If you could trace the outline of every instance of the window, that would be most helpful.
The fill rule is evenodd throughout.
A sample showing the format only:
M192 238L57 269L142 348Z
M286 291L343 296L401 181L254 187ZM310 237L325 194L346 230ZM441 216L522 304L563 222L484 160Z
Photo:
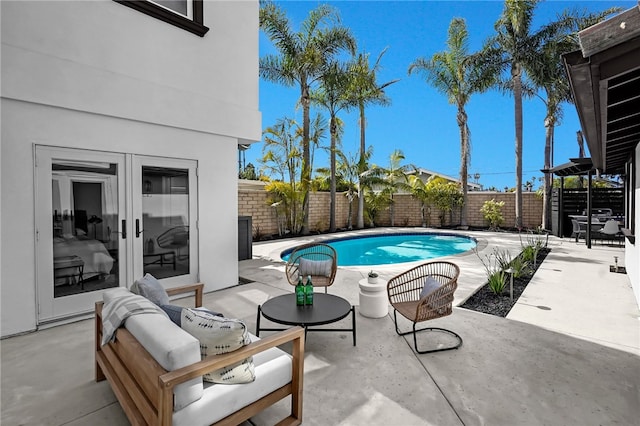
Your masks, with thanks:
M157 0L153 1L147 0L113 0L119 3L158 19L188 31L201 37L205 35L210 29L203 24L203 0Z

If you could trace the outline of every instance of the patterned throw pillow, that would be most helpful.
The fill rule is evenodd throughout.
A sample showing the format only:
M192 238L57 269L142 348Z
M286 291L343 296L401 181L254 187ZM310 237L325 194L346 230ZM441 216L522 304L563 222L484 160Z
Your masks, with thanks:
M181 327L181 320L182 312L185 308L181 306L168 304L169 305L161 305L160 307L169 317L177 326ZM193 308L196 310L209 313L212 315L223 317L223 314L209 310L200 306L199 308Z
M181 319L181 327L199 340L202 359L210 355L219 355L237 350L251 342L246 325L240 320L226 318L214 315L208 312L187 308L183 308ZM255 380L255 367L251 356L240 362L209 373L203 376L203 381L226 384L249 383Z
M143 277L135 281L131 288L131 292L141 295L159 306L166 305L170 302L168 294L164 288L155 277L148 273Z
M318 260L311 260L300 257L298 270L300 275L305 276L310 275L330 277L332 269L332 260L330 259L320 261Z

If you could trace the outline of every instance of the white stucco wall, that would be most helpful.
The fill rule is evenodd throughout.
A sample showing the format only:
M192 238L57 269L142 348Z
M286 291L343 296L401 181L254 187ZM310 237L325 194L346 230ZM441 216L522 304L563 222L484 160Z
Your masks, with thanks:
M2 0L1 6L2 56L1 150L0 279L0 334L6 336L35 329L37 321L35 271L34 166L33 153L35 144L198 160L198 195L200 279L209 291L237 284L237 143L258 140L262 130L258 108L258 1L204 1L204 23L210 31L202 38L112 1L23 1L15 2Z
M627 239L625 242L625 265L627 273L633 288L634 294L639 307L640 305L640 243L636 240L635 244L631 244ZM639 232L640 220L640 170L636 170L635 177L635 184L633 190L635 193L635 233L637 238ZM636 146L635 155L635 164L640 166L640 144Z

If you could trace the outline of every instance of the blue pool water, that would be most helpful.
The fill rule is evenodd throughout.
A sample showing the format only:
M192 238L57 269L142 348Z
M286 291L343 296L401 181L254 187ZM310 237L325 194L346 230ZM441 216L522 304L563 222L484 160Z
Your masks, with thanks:
M363 236L325 241L337 251L338 266L359 266L393 264L425 260L465 252L476 247L476 241L469 237L456 235L421 233L412 233L408 234L392 234ZM292 249L282 252L282 259L286 260Z

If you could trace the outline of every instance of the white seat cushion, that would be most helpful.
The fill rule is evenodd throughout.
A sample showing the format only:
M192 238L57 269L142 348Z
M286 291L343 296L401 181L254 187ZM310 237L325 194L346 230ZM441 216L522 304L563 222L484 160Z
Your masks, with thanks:
M161 366L168 371L173 371L201 360L199 340L183 330L164 315L150 314L142 314L129 317L124 324L126 328ZM174 410L179 410L191 403L200 399L203 393L203 382L201 377L186 382L177 386L174 391Z
M256 377L255 381L245 384L206 384L202 398L189 405L173 414L173 424L186 426L209 425L220 420L292 381L292 359L290 355L278 348L272 348L253 356L255 367ZM250 335L253 341L257 339L254 335Z

